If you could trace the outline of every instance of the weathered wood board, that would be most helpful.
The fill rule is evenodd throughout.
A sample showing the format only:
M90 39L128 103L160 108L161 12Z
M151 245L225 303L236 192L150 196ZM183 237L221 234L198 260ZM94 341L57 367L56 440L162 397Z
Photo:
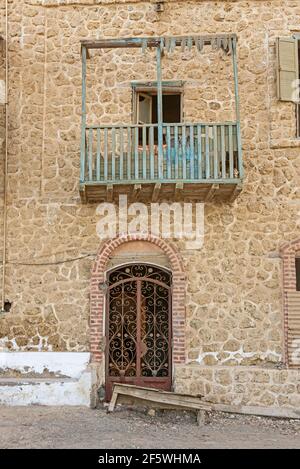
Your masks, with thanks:
M296 411L292 409L280 407L241 406L237 405L218 404L202 401L200 397L163 391L151 388L147 388L131 385L116 383L114 385L112 398L108 408L108 412L113 412L118 403L129 404L133 404L143 406L148 406L155 409L162 409L185 410L196 411L198 423L206 421L206 413L211 411L249 415L253 415L271 417L300 419L300 410Z
M114 385L112 398L108 410L110 412L114 411L117 402L125 402L132 401L141 403L142 402L157 408L166 409L180 409L178 408L189 410L211 410L211 405L205 402L201 402L198 397L174 393L151 388L147 388L116 383Z

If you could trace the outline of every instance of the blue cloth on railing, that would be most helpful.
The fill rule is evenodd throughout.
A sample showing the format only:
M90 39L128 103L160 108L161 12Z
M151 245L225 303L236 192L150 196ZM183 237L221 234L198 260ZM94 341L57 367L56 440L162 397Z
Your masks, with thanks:
M163 158L167 166L168 165L169 159L169 154L171 162L172 172L174 171L176 164L177 160L179 174L183 174L183 162L185 159L186 176L187 178L191 177L196 179L199 177L198 170L199 172L198 165L198 155L194 149L194 154L192 154L192 150L190 145L186 145L185 152L185 158L183 157L183 153L182 148L178 147L178 157L176 161L176 149L172 146L169 153L167 148L164 147Z
M196 152L195 151L192 159L192 154L191 147L188 145L187 144L185 151L185 157L186 161L192 161L190 160L194 159L194 161L198 160L198 156ZM171 147L170 154L172 163L176 161L176 151L175 147ZM181 148L179 148L178 151L178 160L183 160L183 153ZM164 151L164 156L168 161L168 151L166 148Z

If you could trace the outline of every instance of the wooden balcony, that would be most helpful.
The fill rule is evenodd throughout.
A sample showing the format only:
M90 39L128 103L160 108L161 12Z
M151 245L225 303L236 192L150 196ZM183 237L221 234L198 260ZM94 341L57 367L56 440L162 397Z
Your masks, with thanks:
M120 194L128 195L130 200L152 201L165 200L187 200L208 201L215 199L233 201L240 191L243 174L238 89L237 57L236 50L237 38L235 34L221 34L200 36L145 37L86 40L82 41L82 124L80 189L82 200L86 202L93 202L118 200ZM235 99L235 122L205 123L200 122L173 124L164 122L163 90L162 73L165 54L171 57L176 47L180 47L181 51L193 49L196 54L201 54L204 47L210 47L214 50L219 50L232 57L233 75ZM137 122L143 122L143 125L106 125L92 126L88 125L87 104L87 61L93 58L93 49L114 49L116 48L140 48L142 53L152 49L156 49L156 75L157 117L148 114L139 119L139 113L128 115L129 119L135 117Z
M233 201L240 192L243 172L242 157L240 145L239 125L235 122L218 123L163 124L159 129L158 124L130 125L112 125L86 126L82 136L80 194L84 202L117 201L120 194L127 194L130 201L186 200L209 201L213 199Z

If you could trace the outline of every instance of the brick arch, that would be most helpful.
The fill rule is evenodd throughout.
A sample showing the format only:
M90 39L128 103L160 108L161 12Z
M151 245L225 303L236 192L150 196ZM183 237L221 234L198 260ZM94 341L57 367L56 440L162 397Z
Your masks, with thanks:
M283 310L284 332L284 360L287 366L291 366L290 359L290 355L291 353L289 345L289 319L290 311L289 296L292 292L296 292L296 271L295 260L297 253L300 253L300 238L293 241L287 242L282 245L280 249L280 253L282 260L282 271L283 293Z
M172 318L173 340L173 364L185 363L185 304L186 278L181 257L177 249L173 244L153 235L140 233L134 234L123 235L113 239L109 240L102 245L96 257L92 271L90 293L90 344L91 358L92 362L102 362L104 357L103 348L105 333L104 326L105 304L106 295L105 288L106 273L108 263L116 248L125 243L129 243L135 241L146 241L154 244L160 248L168 258L171 266L173 283L172 284Z

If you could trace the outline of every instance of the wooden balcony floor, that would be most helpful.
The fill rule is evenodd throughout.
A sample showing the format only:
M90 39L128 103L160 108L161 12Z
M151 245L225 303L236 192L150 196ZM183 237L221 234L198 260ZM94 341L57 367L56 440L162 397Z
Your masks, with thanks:
M84 183L80 185L80 192L81 198L84 203L109 202L118 202L120 194L128 196L128 202L133 202L138 201L142 202L181 201L194 201L203 202L220 201L233 202L241 192L242 186L240 178L233 181L221 182L216 181L192 182L143 182L129 183L108 183L102 182Z

